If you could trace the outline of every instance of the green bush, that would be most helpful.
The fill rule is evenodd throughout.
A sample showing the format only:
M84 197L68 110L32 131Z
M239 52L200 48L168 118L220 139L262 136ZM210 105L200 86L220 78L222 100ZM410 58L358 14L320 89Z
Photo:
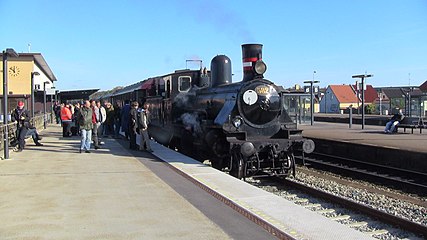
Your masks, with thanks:
M376 105L374 104L368 104L370 105L366 105L365 110L365 111L367 114L371 114L375 113L376 107Z

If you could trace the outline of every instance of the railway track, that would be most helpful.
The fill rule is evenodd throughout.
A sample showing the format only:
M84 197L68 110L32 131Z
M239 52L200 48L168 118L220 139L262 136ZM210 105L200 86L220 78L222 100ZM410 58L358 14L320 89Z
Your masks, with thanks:
M407 192L414 193L423 196L427 196L427 174L424 173L406 170L393 167L369 163L351 159L324 154L316 153L304 158L304 161L306 166L318 168L340 174L348 175L354 178L372 181L381 183L393 188ZM301 160L302 160L302 157L296 157Z
M268 180L273 182L279 186L281 185L295 189L314 197L319 198L340 206L346 209L345 211L338 211L333 208L317 208L324 204L312 203L306 198L297 198L295 194L286 195L284 196L297 204L304 204L304 207L328 216L333 219L354 228L365 228L369 224L365 221L351 219L351 214L346 214L347 209L361 213L364 215L377 220L383 223L389 224L405 230L417 235L421 235L425 238L427 238L427 226L390 214L350 199L335 195L335 194L308 186L295 180L278 178L274 177L269 177ZM389 230L381 229L360 230L372 236L378 236L388 234ZM338 212L345 212L341 213L336 214Z

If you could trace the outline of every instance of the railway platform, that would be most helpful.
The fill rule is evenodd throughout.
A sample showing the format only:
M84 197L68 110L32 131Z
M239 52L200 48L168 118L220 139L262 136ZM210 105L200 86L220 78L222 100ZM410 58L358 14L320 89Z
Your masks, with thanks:
M102 149L88 153L78 153L79 138L62 138L60 126L50 126L42 133L44 146L40 147L33 146L30 142L25 150L19 153L11 153L11 159L0 161L0 215L2 219L0 226L0 239L253 239L367 239L371 237L306 209L275 195L264 191L158 144L152 143L153 153L127 150L127 142L122 140L106 139Z
M113 139L104 139L105 143L104 148L90 153L78 153L79 137L62 138L60 126L51 126L42 132L44 147L36 147L29 141L24 151L19 153L11 152L10 159L0 161L0 219L0 239L201 239L233 239L233 233L227 233L198 209L162 180L141 161L160 164L150 153L139 153L135 156ZM224 223L239 226L260 238L272 237L260 227L258 233L249 231L247 226L234 217ZM207 201L201 204L200 208L206 208ZM210 206L215 210L221 212L217 206Z
M303 136L314 140L316 144L316 152L345 157L350 157L357 160L370 161L374 163L390 165L396 167L403 167L409 170L427 172L427 132L419 133L418 131L410 132L401 132L394 134L384 134L384 126L366 125L363 130L359 124L354 124L349 129L349 124L341 123L319 122L315 121L313 126L309 125L299 125L298 127L303 130Z

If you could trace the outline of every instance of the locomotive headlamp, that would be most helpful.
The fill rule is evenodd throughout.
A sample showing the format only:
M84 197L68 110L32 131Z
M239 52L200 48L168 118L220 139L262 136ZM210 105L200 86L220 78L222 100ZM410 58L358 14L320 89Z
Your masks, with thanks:
M257 74L261 75L265 73L267 68L266 64L261 60L260 60L256 61L256 62L254 66L254 70Z
M239 128L243 123L243 119L239 116L235 117L232 121L232 123L235 128Z

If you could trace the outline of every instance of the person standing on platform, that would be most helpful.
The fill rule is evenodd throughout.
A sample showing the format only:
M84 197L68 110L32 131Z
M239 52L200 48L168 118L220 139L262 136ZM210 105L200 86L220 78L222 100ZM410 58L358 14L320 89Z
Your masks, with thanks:
M17 133L16 135L18 139L18 150L16 151L20 152L24 149L25 145L25 137L27 134L29 128L31 127L30 120L29 112L25 109L24 108L24 102L20 101L18 101L17 108L12 112L11 117L12 122L18 121L17 122ZM37 141L40 139L36 138L37 139L32 138L36 144L36 145L41 146L41 144Z
M136 102L132 102L131 107L131 109L129 113L129 117L128 126L130 142L130 149L133 150L137 150L136 140L136 136L138 128L138 102L134 101Z
M122 109L121 112L121 128L125 135L126 140L130 139L129 138L129 127L128 129L129 123L129 113L131 108L130 106L130 102L129 100L125 100L125 104Z
M86 153L90 153L90 148L92 133L93 123L92 118L93 120L93 114L90 102L86 100L78 113L77 118L80 128L81 141L80 148L80 152L85 151Z
M54 114L55 112L56 123L59 124L60 124L60 120L61 104L57 101L56 101L54 106L53 108Z
M63 130L63 137L71 137L72 133L71 132L72 114L72 113L69 102L65 105L66 106L61 108L61 113L60 113Z
M139 132L141 136L141 140L139 146L139 150L144 151L152 152L151 146L150 145L150 141L148 133L149 117L149 110L148 112L149 104L147 103L146 102L138 113L138 122Z
M120 101L116 101L116 104L112 107L114 107L114 136L115 138L119 138L120 137L121 119L121 112Z
M100 127L100 116L98 106L97 108L95 100L92 100L90 104L91 104L92 114L92 121L93 125L92 132L92 137L95 149L99 149L98 130L99 125Z
M106 118L106 111L104 107L105 106L102 106L100 101L98 99L96 102L97 107L99 111L99 123L97 137L98 135L98 142L99 144L103 144L105 143L101 143L101 139L104 135L105 124Z
M107 102L106 105L106 113L105 130L105 135L107 135L107 137L113 136L114 134L114 114L115 114L114 111L115 110L113 106L112 106L110 102Z

